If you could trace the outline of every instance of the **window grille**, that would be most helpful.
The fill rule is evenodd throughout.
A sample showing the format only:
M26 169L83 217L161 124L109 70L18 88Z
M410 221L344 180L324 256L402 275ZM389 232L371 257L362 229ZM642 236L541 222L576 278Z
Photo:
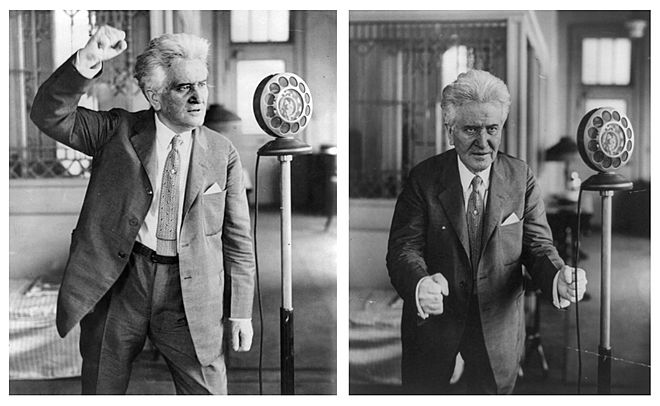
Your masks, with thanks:
M72 52L85 45L76 43L71 38L65 39L56 36L59 13L67 15L71 22L71 32L74 32L74 23L80 25L80 16L86 14L88 19L81 24L86 25L89 33L98 26L106 24L123 29L127 34L128 50L118 57L104 64L104 70L99 82L109 89L111 95L135 93L139 91L133 77L134 55L148 42L148 12L140 11L92 11L70 10L36 11L10 11L10 51L9 55L10 73L9 109L10 113L9 178L18 178L88 177L92 168L91 158L54 141L41 133L29 118L33 100L38 88L62 61L57 61L54 52L55 41L71 41ZM85 107L96 108L97 104L92 94L84 96ZM137 33L135 27L144 28ZM137 50L134 44L140 44Z
M506 21L467 21L463 22L351 22L349 29L349 94L350 100L349 131L349 192L351 197L388 198L396 197L409 170L422 160L449 148L443 128L440 105L442 88L461 72L471 68L487 70L502 78L506 78Z

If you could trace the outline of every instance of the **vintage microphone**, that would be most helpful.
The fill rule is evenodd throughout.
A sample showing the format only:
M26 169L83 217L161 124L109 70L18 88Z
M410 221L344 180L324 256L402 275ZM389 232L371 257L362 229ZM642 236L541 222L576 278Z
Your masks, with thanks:
M280 344L281 394L294 394L294 345L292 290L291 237L291 161L295 155L308 154L312 152L312 147L295 138L309 123L312 112L312 98L307 84L298 76L292 73L277 73L265 77L256 88L253 100L253 109L257 122L266 133L277 138L263 145L258 151L258 156L276 156L280 162L281 236L281 279L282 299L280 311Z
M633 189L633 183L615 172L627 163L631 158L634 145L634 132L629 119L617 109L609 107L601 107L590 111L581 119L577 132L577 142L579 152L586 165L598 172L589 178L581 185L581 190L600 191L602 212L601 263L601 283L600 336L598 366L598 394L611 394L611 362L612 350L610 342L611 267L611 253L612 197L614 192Z

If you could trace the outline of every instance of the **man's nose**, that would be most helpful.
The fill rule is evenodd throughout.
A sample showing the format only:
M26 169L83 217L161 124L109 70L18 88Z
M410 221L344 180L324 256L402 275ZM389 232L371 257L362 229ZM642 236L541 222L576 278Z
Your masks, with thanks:
M488 133L486 129L485 128L481 128L477 136L475 141L479 147L484 148L488 145Z
M189 97L188 102L193 104L197 104L201 102L201 98L200 95L199 90L196 86L195 88L191 90L191 93Z
M190 91L190 95L188 101L190 103L197 104L202 102L201 91L202 93L202 87L197 85L194 85Z

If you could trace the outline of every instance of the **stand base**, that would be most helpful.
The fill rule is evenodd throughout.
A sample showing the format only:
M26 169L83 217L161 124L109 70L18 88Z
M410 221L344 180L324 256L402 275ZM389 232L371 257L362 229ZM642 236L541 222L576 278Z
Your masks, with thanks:
M614 191L629 190L633 188L633 182L618 174L614 173L599 173L588 178L581 186L583 190L598 191Z
M258 155L263 156L299 155L310 154L312 153L312 147L295 138L276 138L276 139L267 143L258 150Z
M611 348L605 348L599 345L598 370L598 394L611 394L611 357L612 353Z
M293 333L293 309L285 309L281 307L280 310L280 339L281 383L281 395L294 395L294 356Z

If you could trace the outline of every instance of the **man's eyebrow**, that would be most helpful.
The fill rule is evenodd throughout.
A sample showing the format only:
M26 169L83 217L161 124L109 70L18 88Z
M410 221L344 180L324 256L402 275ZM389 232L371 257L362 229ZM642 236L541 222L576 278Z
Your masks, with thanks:
M184 82L174 83L173 82L172 87L179 87L188 85L192 85L200 83L207 82L208 80L209 79L206 79L202 80L194 82Z

